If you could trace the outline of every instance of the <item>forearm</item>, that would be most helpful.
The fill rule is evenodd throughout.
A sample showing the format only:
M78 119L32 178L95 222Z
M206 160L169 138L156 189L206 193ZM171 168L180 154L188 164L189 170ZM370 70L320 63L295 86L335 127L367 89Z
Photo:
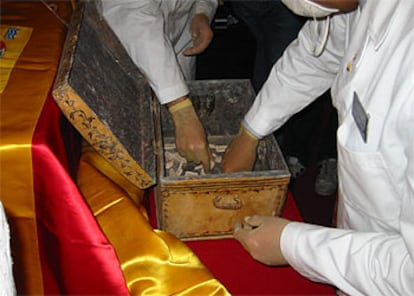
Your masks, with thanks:
M103 14L108 23L114 31L136 65L147 79L151 87L162 104L167 103L188 94L188 89L181 71L180 67L177 62L173 46L164 33L164 20L161 12L154 1L135 1L126 3L111 1L103 1Z
M345 26L344 24L345 20L341 19L330 26L341 31L339 34L335 32L335 36L338 35L343 38L330 38L322 55L317 57L313 53L315 42L314 37L312 33L314 24L310 21L304 26L296 40L289 45L284 54L276 63L273 67L266 82L259 93L253 105L245 117L245 122L249 127L253 129L254 133L261 137L268 135L280 127L292 116L304 108L331 87L342 60L345 44L344 36Z
M292 267L305 276L313 280L334 285L349 295L392 295L396 293L400 295L412 295L414 291L412 280L414 276L414 265L402 237L398 234L386 233L367 233L348 230L328 228L301 223L290 223L283 231L281 241L282 253Z

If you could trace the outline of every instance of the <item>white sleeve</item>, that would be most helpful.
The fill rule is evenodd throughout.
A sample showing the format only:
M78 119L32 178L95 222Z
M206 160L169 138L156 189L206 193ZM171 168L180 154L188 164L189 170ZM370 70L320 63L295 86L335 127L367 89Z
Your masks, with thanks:
M153 0L127 1L118 1L102 0L102 7L103 16L116 34L136 65L147 79L151 87L159 99L162 104L167 103L188 93L188 89L176 58L173 47L164 29L164 18L158 2Z
M266 82L257 96L254 103L244 118L243 124L253 133L260 137L268 135L284 124L290 117L305 107L330 88L343 58L346 39L346 31L347 15L339 15L332 18L330 32L324 52L317 58L313 53L314 48L320 44L319 36L314 34L315 24L323 28L327 25L326 21L308 21L299 33L298 38L291 43L285 51L283 55L275 64Z
M350 295L414 295L414 267L412 258L402 235L394 233L357 232L352 230L336 229L300 223L292 222L285 227L281 239L281 247L282 253L292 267L311 280L331 284L337 287L342 291ZM404 237L410 241L414 232L414 223L406 228L411 233L411 237ZM411 203L411 210L414 205Z
M14 281L13 277L12 266L12 259L10 247L10 234L9 227L3 205L0 200L0 294L5 296L10 295L16 295L16 290Z

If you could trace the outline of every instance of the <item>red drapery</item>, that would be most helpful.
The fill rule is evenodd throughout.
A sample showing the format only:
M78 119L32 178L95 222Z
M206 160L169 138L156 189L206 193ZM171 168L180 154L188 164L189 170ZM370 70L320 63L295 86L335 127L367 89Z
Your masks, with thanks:
M50 294L128 295L128 290L114 249L105 236L73 180L75 175L80 154L79 137L63 117L50 94L64 37L65 28L41 2L24 2L2 1L2 22L34 28L32 36L17 63L0 101L1 106L0 139L1 182L0 195L8 216L11 229L15 279L19 294ZM335 295L332 287L313 283L302 277L290 267L274 268L264 266L252 259L235 240L231 239L187 242L187 244L213 274L233 295ZM300 220L300 216L290 196L283 215L293 220ZM67 3L53 0L62 11ZM151 211L152 219L156 215Z

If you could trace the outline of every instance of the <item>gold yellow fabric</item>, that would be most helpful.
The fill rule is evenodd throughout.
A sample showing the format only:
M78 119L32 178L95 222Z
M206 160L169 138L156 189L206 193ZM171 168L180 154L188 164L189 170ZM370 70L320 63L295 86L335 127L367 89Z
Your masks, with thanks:
M11 73L17 61L23 50L30 38L33 29L29 27L16 26L4 24L0 24L0 32L1 40L6 46L5 53L0 59L0 95L6 86L9 79Z
M139 188L133 184L115 169L111 165L108 161L106 161L103 157L99 155L95 149L85 141L83 141L82 148L83 153L82 156L83 160L100 171L104 175L106 176L124 190L133 201L139 206L141 205L144 194L144 191Z
M41 295L43 291L43 282L38 247L36 221L36 215L34 205L32 158L32 137L39 117L53 82L56 72L65 35L65 28L44 6L37 3L23 3L8 1L1 1L1 23L22 28L34 28L23 30L25 37L30 36L21 50L20 56L16 56L13 66L9 72L0 72L2 83L6 76L8 80L1 94L0 103L0 197L4 205L13 236L13 259L16 266L23 267L15 270L16 286L26 294ZM62 16L69 18L71 10L67 3L56 1ZM14 49L7 43L6 56ZM1 60L2 68L6 64ZM4 35L0 38L4 41Z
M153 229L150 225L143 206L138 206L129 198L127 193L104 175L111 175L111 167L106 165L105 160L92 150L85 149L81 161L78 176L78 184L98 222L117 254L128 288L132 295L230 295L226 288L217 280L213 276L186 245L174 236L163 231ZM140 197L136 196L135 200L142 198L142 192ZM119 181L119 175L114 178ZM102 173L103 167L106 172ZM114 169L113 174L117 174Z

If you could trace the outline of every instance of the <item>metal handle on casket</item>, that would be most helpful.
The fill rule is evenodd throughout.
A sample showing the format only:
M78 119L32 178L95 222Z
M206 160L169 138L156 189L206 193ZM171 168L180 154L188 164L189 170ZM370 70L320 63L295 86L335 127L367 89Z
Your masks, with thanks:
M237 210L242 208L243 207L243 203L241 199L236 195L237 196L227 196L217 195L213 200L213 204L216 208L220 209L231 210Z

